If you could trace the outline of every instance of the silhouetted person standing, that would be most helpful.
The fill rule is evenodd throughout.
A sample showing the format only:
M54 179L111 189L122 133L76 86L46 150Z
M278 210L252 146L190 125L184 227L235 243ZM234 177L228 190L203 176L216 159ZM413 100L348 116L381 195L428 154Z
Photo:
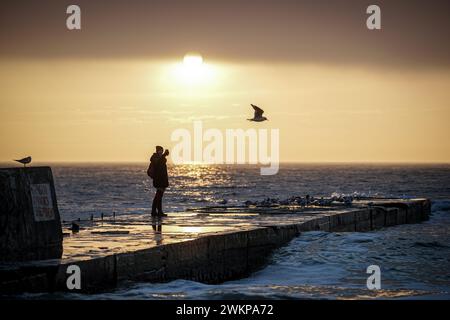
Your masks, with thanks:
M156 152L151 156L150 160L150 164L147 172L149 176L153 179L153 185L156 189L156 193L153 200L152 209L151 216L168 216L162 212L162 200L165 189L169 186L168 179L167 165L166 164L167 160L166 158L169 154L169 150L165 150L160 146L156 146Z

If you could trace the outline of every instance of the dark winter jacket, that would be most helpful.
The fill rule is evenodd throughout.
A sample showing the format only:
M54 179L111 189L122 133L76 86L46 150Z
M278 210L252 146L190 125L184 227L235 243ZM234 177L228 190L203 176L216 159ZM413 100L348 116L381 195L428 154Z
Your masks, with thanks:
M153 186L156 188L166 188L169 186L168 177L167 166L166 164L167 160L165 155L161 155L161 156L156 153L154 153L151 157L150 159L151 165L154 169Z

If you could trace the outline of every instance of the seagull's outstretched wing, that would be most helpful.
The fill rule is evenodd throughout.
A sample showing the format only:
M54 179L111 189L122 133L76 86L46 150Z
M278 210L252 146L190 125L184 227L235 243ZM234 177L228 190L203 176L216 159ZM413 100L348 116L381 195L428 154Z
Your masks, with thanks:
M254 112L254 118L258 118L262 117L262 116L264 112L262 109L255 105L251 104L252 108L253 106Z

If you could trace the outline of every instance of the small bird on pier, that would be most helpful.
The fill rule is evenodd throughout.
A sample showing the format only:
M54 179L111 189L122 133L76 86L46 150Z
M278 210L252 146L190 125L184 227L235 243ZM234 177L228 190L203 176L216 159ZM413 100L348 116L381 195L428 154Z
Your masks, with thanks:
M267 118L262 116L264 112L262 109L255 105L251 104L254 110L254 117L251 119L246 119L249 121L262 122L268 120Z
M28 156L28 157L18 160L13 160L20 163L24 165L25 168L27 163L28 164L31 163L32 159L31 156Z

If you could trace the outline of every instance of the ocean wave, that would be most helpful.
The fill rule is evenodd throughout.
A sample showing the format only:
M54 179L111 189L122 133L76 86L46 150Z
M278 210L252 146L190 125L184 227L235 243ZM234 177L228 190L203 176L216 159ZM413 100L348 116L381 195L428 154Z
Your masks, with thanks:
M430 248L449 248L449 246L444 244L437 241L425 242L417 241L419 242L414 242L413 246L423 247Z

